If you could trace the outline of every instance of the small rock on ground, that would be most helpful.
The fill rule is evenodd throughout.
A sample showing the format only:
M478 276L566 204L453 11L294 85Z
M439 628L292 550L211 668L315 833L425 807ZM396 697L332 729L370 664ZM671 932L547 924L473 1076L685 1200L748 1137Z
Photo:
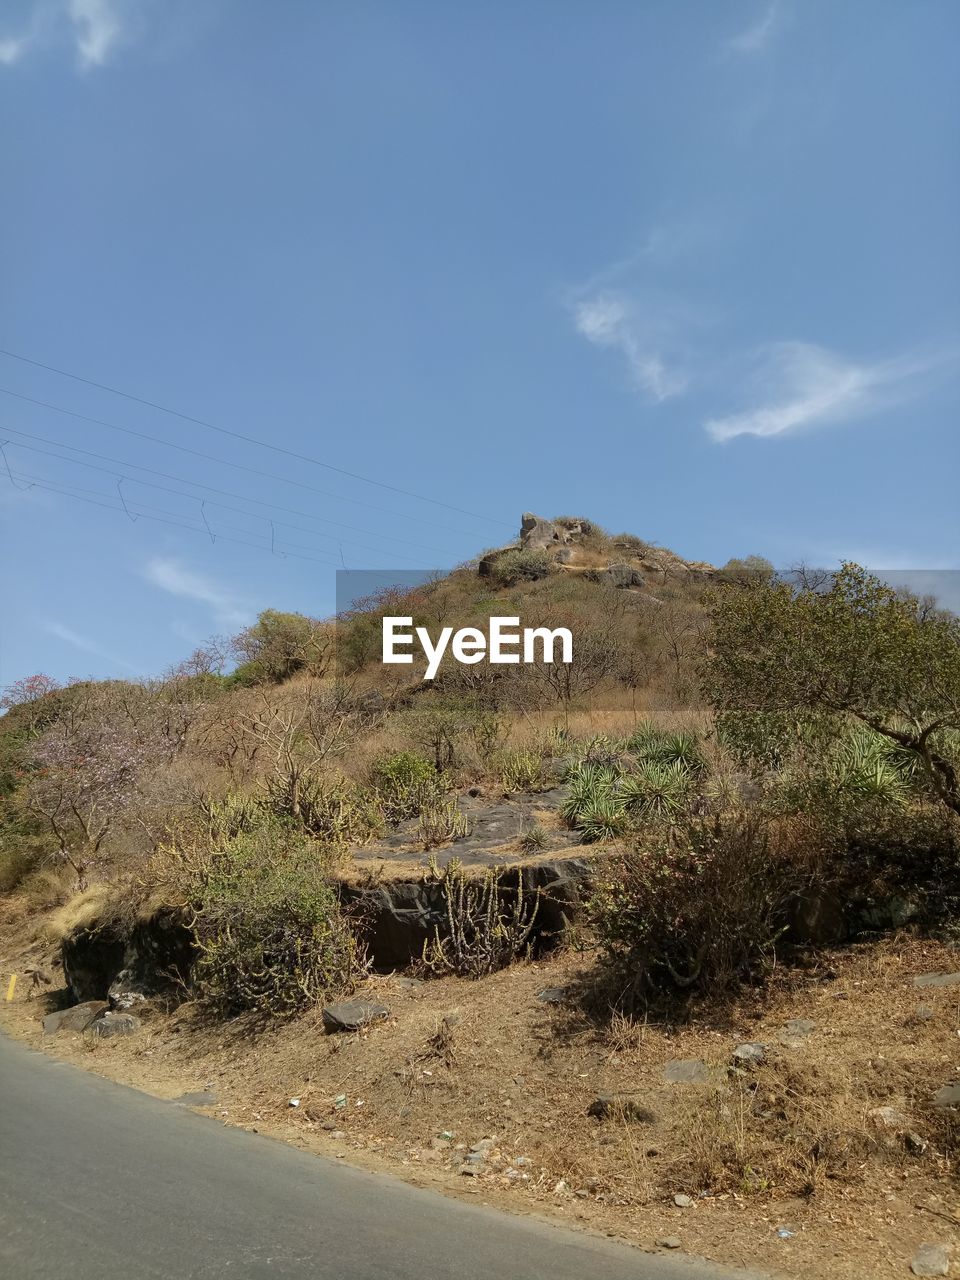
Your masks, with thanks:
M765 1061L767 1046L760 1043L745 1043L736 1047L733 1052L733 1058L738 1065L747 1066L758 1065Z
M656 1242L658 1246L667 1249L679 1249L681 1246L681 1241L679 1237L675 1236L666 1236L658 1238Z
M89 1027L93 1035L101 1039L105 1039L131 1035L139 1030L141 1023L139 1018L127 1012L120 1012L108 1011L96 1017Z
M954 1082L944 1086L934 1095L933 1102L934 1107L940 1109L960 1107L960 1083Z
M677 1193L673 1198L674 1204L680 1208L691 1208L694 1204L694 1200L688 1195L681 1193Z
M816 1028L816 1024L813 1020L804 1018L795 1018L789 1020L784 1024L783 1031L783 1035L792 1039L800 1039L808 1037Z
M920 988L929 987L950 987L960 985L960 972L955 973L928 973L916 976L913 980L913 985Z
M695 1059L689 1060L672 1060L667 1062L664 1069L664 1079L669 1083L707 1083L711 1078L711 1070L703 1061Z
M49 1013L42 1020L43 1035L50 1035L62 1031L83 1031L97 1015L108 1008L107 1002L102 1000L92 1000Z
M920 1277L927 1277L948 1276L950 1268L949 1257L947 1251L942 1245L925 1243L918 1248L911 1262L911 1270L914 1275Z
M387 1007L373 1001L352 1000L325 1006L322 1011L322 1017L325 1029L331 1033L356 1031L372 1023L388 1017L390 1012Z
M554 987L548 987L537 993L537 999L541 1002L551 1004L560 1004L564 1003L567 993L566 988Z

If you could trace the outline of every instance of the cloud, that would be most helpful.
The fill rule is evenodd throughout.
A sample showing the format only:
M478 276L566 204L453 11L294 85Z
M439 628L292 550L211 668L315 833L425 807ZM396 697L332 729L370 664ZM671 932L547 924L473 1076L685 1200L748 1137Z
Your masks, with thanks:
M25 51L30 42L29 35L17 38L8 38L0 39L0 65L10 66L17 62Z
M86 68L103 66L122 36L123 30L119 7L115 0L69 0L68 15L75 28L75 40L81 66Z
M754 370L751 380L761 403L744 411L707 420L704 428L719 443L744 435L771 438L811 426L842 422L870 411L881 411L910 393L909 381L935 364L930 360L902 358L863 365L845 360L820 346L801 342L783 342L763 347L754 357Z
M145 576L149 582L172 595L196 601L208 606L223 625L242 626L248 624L252 612L227 591L203 576L184 567L176 561L168 558L156 557L146 565Z
M75 51L80 69L87 70L102 67L107 63L117 47L129 37L132 21L138 21L144 0L34 0L28 25L24 32L0 38L0 65L13 66L34 46L68 39Z
M576 302L573 307L574 321L578 333L596 346L619 351L626 358L634 385L658 402L683 392L687 385L687 377L681 370L669 367L655 340L654 325L619 295L607 292Z
M133 673L139 674L139 669L104 649L95 641L76 632L61 622L54 622L46 624L46 631L74 647Z
M779 26L782 11L781 0L770 0L759 19L752 25L737 35L726 40L723 47L727 53L750 56L762 53L769 45Z

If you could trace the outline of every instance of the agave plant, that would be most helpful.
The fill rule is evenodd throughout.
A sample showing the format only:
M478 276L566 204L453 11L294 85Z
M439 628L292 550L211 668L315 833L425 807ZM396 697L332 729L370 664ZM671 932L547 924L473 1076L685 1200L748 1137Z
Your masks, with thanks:
M649 761L642 763L636 772L624 778L619 786L618 797L626 812L636 816L648 816L669 817L682 811L689 802L691 790L691 774L678 760L669 762Z
M583 843L595 843L624 834L630 828L630 818L620 798L613 794L598 796L585 804L578 815L577 826L580 831Z
M640 763L679 764L691 775L700 776L707 770L697 735L689 731L664 732L649 723L639 727L628 741L628 748L637 758Z
M585 808L601 800L613 798L617 789L618 771L608 766L589 763L579 763L571 767L567 774L569 793L560 810L562 819L571 827L579 827L581 815Z

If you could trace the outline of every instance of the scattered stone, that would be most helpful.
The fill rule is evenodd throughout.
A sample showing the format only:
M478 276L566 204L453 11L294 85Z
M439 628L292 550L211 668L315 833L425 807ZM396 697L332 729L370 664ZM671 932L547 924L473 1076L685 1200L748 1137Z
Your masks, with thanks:
M799 1048L802 1044L813 1032L816 1028L816 1024L813 1020L802 1018L797 1018L786 1021L779 1037L781 1044L788 1048Z
M681 1247L681 1241L679 1237L675 1236L665 1236L657 1239L656 1244L660 1247L671 1250L678 1249Z
M868 1114L878 1127L899 1130L905 1129L909 1124L909 1116L893 1106L886 1105L871 1109Z
M913 986L921 988L934 987L939 988L956 986L960 985L960 972L955 973L928 973L916 976L913 980Z
M346 1138L346 1131L335 1129L330 1132L330 1138L334 1140L342 1140Z
M922 1156L926 1151L929 1144L920 1135L913 1131L908 1131L904 1136L904 1144L909 1152L916 1156Z
M297 1096L288 1100L288 1107L294 1109L299 1108L301 1100Z
M656 1123L657 1118L654 1112L634 1098L625 1095L601 1094L588 1107L587 1114L600 1120L611 1119L648 1124Z
M216 1105L218 1101L216 1094L208 1090L187 1092L172 1100L175 1104L184 1106L203 1107Z
M400 988L406 990L414 990L423 987L424 983L422 980L406 976L402 976L397 979L397 983Z
M673 1196L673 1203L679 1208L686 1209L694 1207L694 1200L687 1194L679 1193Z
M733 1057L736 1063L741 1066L753 1066L762 1064L766 1057L767 1045L760 1043L745 1043L736 1047L733 1052Z
M712 1074L711 1070L702 1060L692 1059L690 1060L671 1060L666 1063L664 1070L664 1080L669 1083L706 1083L710 1081Z
M360 1000L350 1000L335 1004L323 1006L322 1017L325 1029L329 1033L353 1032L389 1016L390 1009L376 1002Z
M911 1270L914 1275L920 1277L930 1277L945 1276L949 1274L950 1266L949 1257L946 1249L939 1244L924 1243L919 1246L911 1262Z
M960 1106L960 1083L954 1082L944 1086L934 1095L933 1102L934 1107L941 1109L957 1107Z
M630 587L644 585L644 576L642 571L636 567L625 563L615 563L602 570L600 576L604 583L617 589L626 589Z
M50 1035L62 1031L81 1032L100 1014L108 1008L107 1002L102 1000L91 1000L48 1014L42 1019L43 1035Z
M810 1035L816 1028L816 1024L814 1020L803 1018L789 1019L785 1024L783 1029L785 1034L794 1037L805 1037Z
M546 988L537 993L537 999L545 1003L558 1005L564 1003L567 994L566 988L554 987Z
M121 1012L107 1011L99 1014L88 1027L97 1038L105 1039L131 1035L138 1031L141 1025L140 1019L129 1013Z
M916 1014L917 1019L924 1021L932 1019L934 1016L934 1010L931 1006L921 1005L917 1007Z

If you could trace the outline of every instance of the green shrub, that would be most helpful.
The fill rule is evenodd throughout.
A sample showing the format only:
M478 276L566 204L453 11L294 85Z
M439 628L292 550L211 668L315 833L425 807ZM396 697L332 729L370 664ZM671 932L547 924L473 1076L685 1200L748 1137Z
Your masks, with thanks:
M638 727L627 741L626 748L642 763L648 762L666 765L678 764L690 775L701 776L707 771L697 735L686 731L668 732L648 723Z
M583 804L577 815L576 825L581 834L582 843L594 843L623 836L629 829L631 824L630 817L620 797L615 794L602 795Z
M285 774L271 779L267 786L266 805L273 815L292 824L313 839L333 844L361 844L382 831L383 819L372 797L342 779L331 781L313 776L292 777Z
M446 919L446 929L436 929L433 940L424 946L421 969L432 976L454 973L462 976L480 978L505 967L526 953L539 908L539 890L532 898L522 889L522 881L512 890L505 890L501 883L501 868L489 868L477 875L466 876L458 859L452 859L442 871L433 870L441 889Z
M523 792L530 793L549 789L551 782L547 775L543 753L539 750L527 748L504 753L500 761L500 776L504 791L508 793Z
M198 999L224 1012L250 1010L272 1016L285 1016L349 990L361 969L356 940L342 912L322 850L274 818L179 861L197 952L192 978Z
M441 802L447 789L445 780L430 761L413 752L400 752L376 762L373 771L373 785L386 821L395 825L404 820L420 815L424 808Z
M454 799L433 802L425 806L420 815L418 834L425 850L429 850L451 840L461 839L470 834L471 827L467 818L460 810Z
M626 811L636 817L675 817L689 804L691 793L691 776L680 762L676 760L668 763L650 761L642 763L636 772L621 779L617 791L617 797Z
M615 854L599 865L590 911L610 968L617 977L626 1007L695 990L721 995L753 971L772 961L785 928L789 906L814 875L808 837L795 839L757 813L692 820L669 829L657 828L629 850Z
M491 567L491 575L497 584L504 587L510 587L522 582L533 581L546 577L552 570L551 560L545 551L525 548L514 548L505 552L494 560Z
M534 853L543 851L549 845L549 837L547 831L538 823L534 823L520 837L519 844L522 851L526 853Z

